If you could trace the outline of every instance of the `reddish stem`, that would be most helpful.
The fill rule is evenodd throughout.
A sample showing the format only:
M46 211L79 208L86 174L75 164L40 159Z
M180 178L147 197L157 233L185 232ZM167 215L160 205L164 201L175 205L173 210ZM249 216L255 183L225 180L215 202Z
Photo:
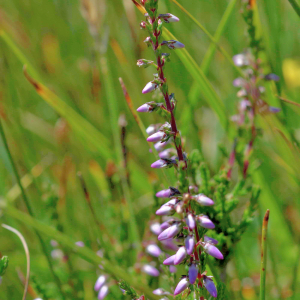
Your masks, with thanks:
M176 143L176 136L180 134L179 133L177 128L176 121L174 115L172 106L169 97L168 91L167 91L163 94L167 109L170 114L171 118L170 123L172 131L174 134L174 143L176 148L179 161L184 161L185 163L185 169L187 166L187 164L184 158L183 151L181 144L181 142L178 146ZM159 75L159 77L164 84L166 82L166 78L164 77L163 68L164 63L162 62L161 58L158 54L157 57L157 68ZM156 53L159 46L159 40L158 38L160 33L155 28L154 35L156 39L155 45L153 45L154 52ZM155 17L153 17L152 22L153 25L156 20Z

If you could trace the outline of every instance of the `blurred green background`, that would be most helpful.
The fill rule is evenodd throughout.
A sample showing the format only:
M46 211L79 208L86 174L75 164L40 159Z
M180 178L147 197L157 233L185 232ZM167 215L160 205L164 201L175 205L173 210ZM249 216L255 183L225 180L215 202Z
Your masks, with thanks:
M152 77L153 70L137 68L136 60L140 58L153 59L153 53L143 42L147 34L138 27L144 18L130 0L18 0L8 1L0 0L0 114L6 138L36 219L57 229L73 241L82 241L95 252L104 247L114 263L141 280L142 284L156 286L145 274L135 275L134 265L138 241L148 234L149 220L153 220L156 203L153 196L156 190L167 186L162 172L151 170L150 165L155 159L125 100L118 78L122 77L135 108L152 99L152 95L142 95L141 90ZM258 12L256 23L264 44L263 67L281 76L279 84L268 83L266 102L283 110L276 116L258 117L257 123L264 131L264 135L256 141L256 159L261 165L258 172L254 172L254 181L262 187L257 216L235 249L235 254L227 269L227 286L233 299L258 299L260 256L260 237L262 214L270 208L269 243L267 277L267 299L300 299L299 254L300 221L299 182L299 107L280 101L276 94L299 103L300 76L299 33L300 20L287 0L257 0ZM171 93L175 93L178 104L176 115L181 133L185 137L187 153L200 145L213 174L224 163L217 146L221 144L230 151L234 137L230 117L236 113L238 100L232 82L239 74L217 49L208 66L206 76L221 101L223 112L230 126L225 130L214 110L214 106L190 67L181 60L176 51L171 53L171 63L166 66L166 75ZM60 248L69 259L51 258L54 270L68 299L97 299L92 288L101 271L97 264L84 261L68 247L54 245L55 236L42 233L48 253ZM186 48L199 67L212 42L197 24L171 0L160 0L160 13L169 12L179 17L181 22L165 25ZM0 286L0 300L21 299L23 291L22 277L25 273L25 256L21 243L11 232L0 229L0 254L9 256L10 263ZM30 250L32 279L28 300L39 296L38 289L42 284L46 290L57 290L38 239L32 228L3 210L0 221L16 228L24 235ZM210 0L180 1L180 4L213 35L217 29L230 1ZM240 2L235 3L221 35L220 45L232 56L243 51L249 45L245 32L246 26L240 14ZM3 140L0 140L0 193L2 200L27 213ZM126 119L127 170L120 172L124 165L121 147L120 115ZM45 85L49 90L40 96L24 76L23 69L25 63L31 77ZM86 200L77 172L81 172L90 195L91 207ZM141 115L145 127L161 120L157 115ZM107 299L123 299L117 286L113 285ZM242 202L235 216L238 220L244 208ZM130 178L130 186L123 177L127 171ZM136 225L139 236L134 235ZM60 98L53 98L52 92ZM277 129L284 133L284 139Z

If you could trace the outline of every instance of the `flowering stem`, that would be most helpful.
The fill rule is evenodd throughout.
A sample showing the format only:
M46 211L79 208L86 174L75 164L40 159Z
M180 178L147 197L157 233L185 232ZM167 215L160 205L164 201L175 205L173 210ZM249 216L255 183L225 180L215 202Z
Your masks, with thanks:
M170 112L171 119L170 122L171 127L172 131L174 134L174 141L178 156L179 161L185 161L185 168L187 167L187 163L184 159L182 147L181 142L179 144L176 142L176 138L179 134L178 130L177 129L176 121L174 115L172 106L169 97L167 86L165 82L166 82L166 78L164 77L163 68L164 64L162 60L160 55L160 51L158 51L159 43L159 34L161 34L157 32L157 28L155 28L154 35L156 39L156 41L154 45L153 46L154 51L156 55L157 63L157 68L159 73L159 77L165 86L165 89L162 88L162 91L168 112ZM152 24L157 21L155 17L153 17L152 20Z

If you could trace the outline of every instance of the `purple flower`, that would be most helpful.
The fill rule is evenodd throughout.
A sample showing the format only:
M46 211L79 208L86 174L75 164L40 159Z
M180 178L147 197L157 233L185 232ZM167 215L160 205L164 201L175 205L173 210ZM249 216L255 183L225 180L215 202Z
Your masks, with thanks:
M103 285L98 294L98 299L101 300L105 298L109 292L108 286L107 285Z
M155 290L154 289L153 294L160 296L165 295L171 294L170 293L161 288L159 288Z
M154 223L150 225L150 229L155 235L159 235L162 231L161 226L160 228L160 223L156 222L157 223Z
M142 271L149 275L154 277L158 277L160 273L156 268L148 264L146 266L145 264L142 268Z
M176 273L177 269L175 266L171 265L169 267L170 273Z
M173 219L169 220L168 220L164 222L160 225L161 229L164 230L170 227L171 225L171 220Z
M233 57L233 61L235 65L240 67L243 66L249 65L249 61L246 55L244 54L238 54L234 56Z
M84 247L85 245L83 241L79 241L75 242L75 246L76 245L79 247Z
M169 158L174 154L176 154L176 150L172 148L167 148L169 149L166 149L159 153L159 157L162 158Z
M166 205L161 206L161 208L156 211L156 215L172 215L170 214L174 213L174 205L168 205L164 204Z
M215 228L215 226L211 220L205 215L201 215L197 217L197 219L199 222L200 226L205 227L203 228L211 229Z
M160 18L164 20L164 22L168 23L173 22L178 22L179 20L179 18L169 13L165 14L160 14L159 17Z
M192 263L189 267L189 273L188 271L189 276L189 280L191 284L194 284L197 278L198 274L198 269L196 264Z
M96 292L100 290L100 289L104 284L106 281L106 277L104 275L100 275L102 276L99 276L95 284L94 289Z
M166 249L168 250L177 251L178 249L178 247L174 242L173 238L168 238L170 239L162 240L161 242Z
M170 197L171 193L172 193L171 189L164 189L166 190L162 190L156 193L156 197L161 198L166 198Z
M158 257L162 252L160 248L155 244L151 244L146 247L146 252L155 257Z
M196 225L196 224L193 214L189 213L187 216L186 221L186 223L190 230L191 230L195 229Z
M179 233L181 229L181 225L178 223L176 223L174 224L162 232L158 237L158 239L159 241L164 240L171 238L172 238Z
M216 258L222 260L220 259L224 259L223 255L218 248L217 248L213 245L209 243L205 243L203 248L206 253Z
M146 130L146 133L149 135L151 135L155 133L160 128L161 124L151 124L151 126L150 124Z
M168 166L168 164L165 160L159 159L161 160L158 160L151 164L151 167L154 168L163 168Z
M138 112L148 112L152 111L152 107L148 104L146 103L144 104L137 109Z
M147 139L148 142L157 142L162 140L165 135L166 134L162 131L159 131L149 136Z
M162 151L166 145L170 143L171 142L170 138L168 141L162 142L156 142L158 143L154 144L154 148L158 151Z
M144 94L154 91L158 86L158 84L154 82L150 81L152 82L148 82L142 91L143 95Z
M164 41L160 44L163 45L167 45L169 49L175 49L184 48L185 46L184 44L178 41L174 40L170 40L168 41Z
M204 242L211 243L209 244L217 245L218 243L218 241L212 238L205 235L204 236Z
M210 294L215 298L217 298L217 291L214 283L210 276L203 275L203 282L205 287Z
M187 254L185 247L182 246L182 248L181 246L175 255L174 261L174 265L177 265L181 263L185 258Z
M269 81L269 80L278 81L280 80L280 77L277 75L272 73L270 74L265 75L265 77L264 78Z
M173 255L169 257L164 260L163 264L166 265L174 265L175 256L177 255Z
M174 296L178 295L179 294L185 290L189 285L189 282L187 278L186 277L182 279L181 279L176 288L174 292Z
M195 241L193 236L191 235L190 235L186 237L185 241L185 245L187 253L187 254L191 255L193 253L195 245Z
M195 200L195 201L201 205L206 206L210 206L214 205L214 204L213 200L212 200L206 196L202 194L200 194L193 197Z

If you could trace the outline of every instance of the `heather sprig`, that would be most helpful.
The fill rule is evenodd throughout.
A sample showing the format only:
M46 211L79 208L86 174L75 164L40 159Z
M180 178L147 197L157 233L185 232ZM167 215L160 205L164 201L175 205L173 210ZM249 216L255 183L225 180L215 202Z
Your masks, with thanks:
M182 141L177 125L174 111L176 104L175 95L169 93L167 82L164 72L165 66L171 54L163 52L167 48L172 50L183 48L184 44L176 40L161 41L163 22L179 22L178 18L170 14L158 14L158 0L141 1L147 11L145 15L146 20L141 23L140 27L150 35L144 41L154 51L156 62L143 59L138 60L137 66L155 66L157 73L152 81L148 82L142 91L143 94L159 89L163 96L165 103L148 102L137 109L138 112L153 112L166 111L164 117L168 120L162 125L150 125L147 130L149 136L146 141L156 143L155 147L159 153L160 159L152 164L151 168L175 168L178 181L178 187L169 187L156 193L156 197L169 199L155 212L158 216L166 218L159 228L155 229L159 241L166 246L165 242L175 239L179 245L175 254L168 257L163 261L164 265L172 266L182 264L187 265L188 271L178 283L174 291L174 295L178 295L188 288L198 292L202 300L204 296L202 289L203 285L213 297L217 297L216 288L211 278L206 276L204 252L218 259L223 259L223 255L216 246L217 240L204 236L205 229L213 229L215 226L208 216L201 211L201 207L212 206L215 202L205 195L197 192L198 188L190 184L188 159L183 150ZM159 276L159 271L150 265L144 265L144 271L150 275ZM170 293L158 288L154 293L158 295L167 295ZM171 139L175 148L165 148ZM178 217L174 218L166 217L177 213ZM156 246L153 246L153 251L157 252ZM195 207L200 211L196 214ZM194 283L198 288L193 288Z

